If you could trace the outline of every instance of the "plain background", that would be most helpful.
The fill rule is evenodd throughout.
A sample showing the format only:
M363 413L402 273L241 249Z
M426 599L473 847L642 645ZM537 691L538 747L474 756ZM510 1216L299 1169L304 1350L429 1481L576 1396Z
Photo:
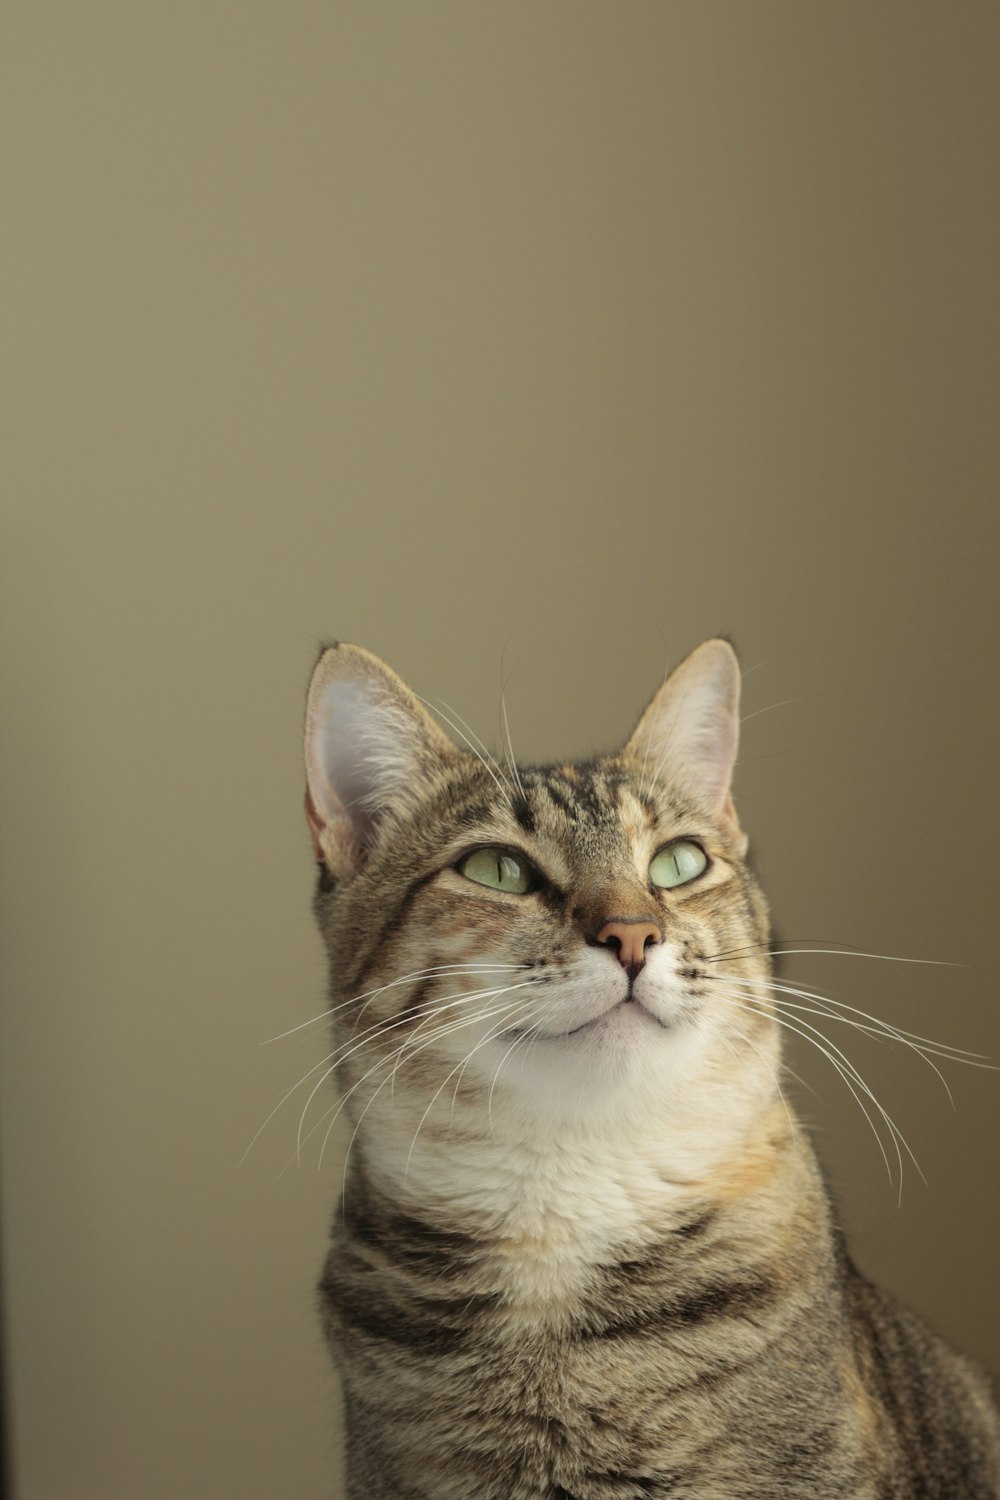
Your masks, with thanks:
M321 1009L324 974L309 911L313 870L301 811L300 726L304 688L321 638L362 642L495 743L502 662L514 748L525 759L588 753L620 742L668 665L708 634L731 631L748 670L738 799L781 935L795 946L842 944L956 967L797 956L785 971L912 1031L997 1057L997 315L1000 8L989 3L679 3L181 0L160 4L8 0L3 41L4 800L2 1161L7 1389L18 1500L325 1500L336 1495L337 1397L313 1308L313 1290L340 1176L336 1137L318 1169L321 1131L288 1170L305 1089L283 1104L239 1163L267 1114L325 1052L322 1026L262 1045ZM828 1166L859 1261L965 1346L999 1369L998 1075L942 1063L957 1109L926 1063L829 1025L907 1138L929 1183L907 1162L900 1205L863 1114L823 1058L797 1044L793 1088Z

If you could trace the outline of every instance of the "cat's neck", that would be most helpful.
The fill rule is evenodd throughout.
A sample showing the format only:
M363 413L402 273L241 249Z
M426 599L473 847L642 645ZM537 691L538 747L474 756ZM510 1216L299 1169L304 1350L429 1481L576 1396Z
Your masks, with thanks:
M596 1269L638 1255L675 1234L679 1242L706 1215L729 1224L728 1234L752 1252L756 1244L764 1255L787 1234L788 1204L820 1225L826 1206L811 1150L779 1101L762 1110L739 1139L717 1140L715 1153L668 1134L651 1119L645 1126L607 1133L585 1123L513 1137L500 1131L431 1130L425 1143L398 1115L375 1122L356 1165L378 1194L398 1211L440 1230L460 1235L476 1246L477 1289L499 1295L512 1317L550 1326L578 1316Z
M795 1155L799 1129L782 1101L771 1098L746 1115L720 1111L707 1123L703 1106L690 1114L675 1102L653 1111L633 1109L569 1120L528 1120L498 1104L494 1111L421 1118L397 1098L394 1106L373 1110L366 1119L362 1149L365 1174L377 1189L410 1213L499 1240L577 1243L592 1248L641 1236L689 1215L694 1204L718 1198L735 1200L768 1188Z

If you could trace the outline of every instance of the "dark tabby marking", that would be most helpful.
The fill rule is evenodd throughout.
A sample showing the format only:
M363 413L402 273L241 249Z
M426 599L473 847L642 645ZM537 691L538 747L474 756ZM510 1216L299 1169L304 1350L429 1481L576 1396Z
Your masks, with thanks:
M320 866L315 908L329 954L337 1072L354 1134L343 1200L320 1288L325 1328L346 1389L349 1500L995 1500L1000 1494L1000 1432L986 1376L860 1276L847 1255L810 1146L782 1099L767 906L749 865L729 789L737 742L739 672L730 646L718 640L699 647L664 684L620 753L575 765L514 769L449 741L389 668L355 646L329 648L315 670L307 717L307 813Z

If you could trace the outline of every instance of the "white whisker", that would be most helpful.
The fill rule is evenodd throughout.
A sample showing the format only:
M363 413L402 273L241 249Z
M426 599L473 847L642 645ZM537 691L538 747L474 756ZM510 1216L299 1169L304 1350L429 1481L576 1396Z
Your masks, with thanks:
M723 1023L726 1031L737 1037L753 1050L763 1064L773 1080L776 1091L784 1108L793 1137L797 1138L798 1134L797 1124L787 1102L779 1080L773 1068L758 1046L746 1034L730 1024ZM736 1055L728 1041L726 1044ZM737 1065L739 1061L737 1056Z
M454 710L443 704L443 708L448 712L442 712L441 700L436 704L417 695L419 700L446 721L451 729L462 739L491 776L506 801L510 798L511 788L504 775L503 769L479 738Z
M740 720L741 727L755 718L763 714L779 708L807 701L805 697L799 696L777 702L758 709L743 717Z
M770 948L765 945L747 944L706 956L704 962L715 962L728 958L756 955L780 957L797 954L817 954L866 958L898 963L921 965L953 967L966 967L956 962L908 957L871 952L854 948L846 945L839 947L784 947Z
M506 986L490 991L481 992L483 998L497 999L504 995L517 990L534 987L540 982L536 979L528 979L516 984ZM400 1050L400 1062L404 1061L408 1054L407 1050L418 1036L423 1028L432 1017L437 1014L439 1010L435 1010L425 1017L414 1030L412 1037L404 1041ZM439 1009L447 1008L442 1005ZM396 1073L394 1068L393 1078Z
M460 1064L456 1064L446 1076L435 1092L425 1109L417 1126L408 1152L404 1175L404 1184L408 1179L408 1175L414 1149L421 1129L431 1109L453 1075L461 1067L462 1074L474 1054L489 1042L501 1034L511 1020L529 1010L535 1001L521 1001L508 1008L498 1026L494 1026L470 1051ZM451 1119L453 1120L454 1106L453 1100ZM456 1091L458 1086L459 1079L456 1083Z
M877 1140L891 1180L892 1172L880 1135L857 1090L861 1091L870 1101L888 1128L898 1162L900 1203L902 1194L903 1166L901 1147L905 1150L922 1180L927 1182L919 1163L897 1124L877 1098L856 1067L840 1048L809 1022L801 1019L792 1020L786 1015L773 1014L758 996L740 987L739 982L721 980L730 994L721 994L721 988L714 991L733 1004L743 1005L760 1014L770 1016L774 1023L813 1043L827 1058L840 1074L861 1108Z
M341 1054L314 1086L307 1099L300 1116L297 1138L297 1155L301 1150L305 1118L312 1102L321 1087L337 1068L375 1040L379 1040L389 1032L411 1023L414 1017L423 1014L425 1018L439 1014L460 1004L467 1005L475 1000L492 998L504 993L510 986L497 989L480 989L426 1002L424 1005L379 1022L338 1049Z
M320 1154L317 1170L321 1168L324 1151L334 1124L350 1098L365 1081L382 1068L398 1063L399 1053L407 1047L405 1039L400 1047L380 1058L339 1098L301 1138L296 1151L288 1164L299 1159L301 1150L329 1117L330 1122ZM496 1010L480 1011L448 1021L429 1037L423 1045L429 1045L451 1032L508 1009L508 1007L501 1007ZM376 1093L380 1091L391 1075L386 1076ZM511 1009L518 1009L519 1002Z
M464 1017L457 1021L452 1021L426 1039L419 1048L410 1050L409 1057L412 1057L441 1038L464 1025L474 1024L498 1013L503 1014L505 1020L513 1013L519 1010L524 1003L523 1001L490 1011L479 1012L472 1016ZM345 1157L342 1186L342 1202L346 1209L346 1181L351 1149L365 1115L376 1097L395 1074L395 1066L393 1071L376 1089L362 1111L351 1137ZM407 1176L413 1148L420 1128L430 1108L429 1104L422 1117L408 1154L404 1182ZM339 1111L339 1106L325 1136L317 1170L321 1167L324 1150Z
M521 797L525 798L525 790L519 774L513 751L505 700L502 693L500 705L504 736L506 743L506 750L509 767Z
M265 1040L260 1045L267 1045L286 1038L312 1025L329 1020L333 1015L349 1006L375 997L401 985L445 973L456 973L497 972L527 968L526 964L493 964L476 962L436 965L402 975L380 986L352 997L285 1031Z

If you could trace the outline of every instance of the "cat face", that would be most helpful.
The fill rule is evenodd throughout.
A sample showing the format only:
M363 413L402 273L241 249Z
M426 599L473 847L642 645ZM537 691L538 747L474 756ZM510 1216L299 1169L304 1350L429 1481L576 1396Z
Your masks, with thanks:
M623 750L589 763L515 769L453 744L388 668L358 648L340 645L325 652L314 673L307 718L307 813L321 870L316 910L329 948L341 1078L360 1108L400 1090L429 1111L443 1104L512 1109L527 1119L571 1116L689 1091L708 1101L715 1090L748 1087L747 1051L771 1067L774 1045L766 1010L737 1007L714 980L723 957L727 973L762 982L767 974L767 908L745 861L746 844L728 790L737 743L739 670L728 644L710 640L665 682Z

